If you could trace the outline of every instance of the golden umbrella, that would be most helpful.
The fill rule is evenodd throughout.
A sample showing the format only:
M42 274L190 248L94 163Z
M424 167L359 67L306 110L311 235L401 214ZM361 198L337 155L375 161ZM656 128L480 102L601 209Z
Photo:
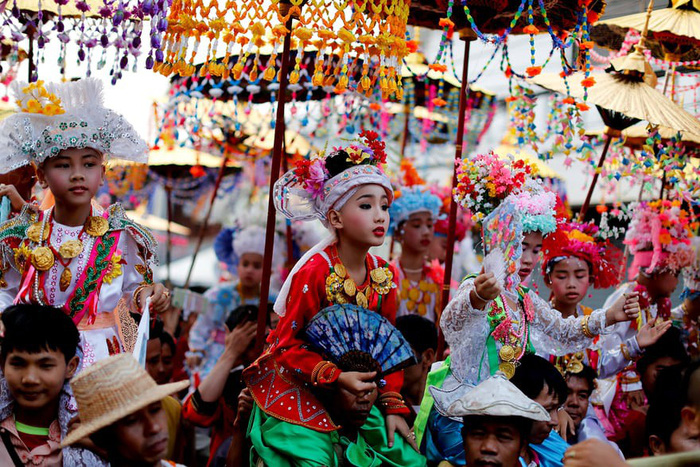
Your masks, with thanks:
M599 21L591 30L591 37L602 46L610 45L611 40L622 36L619 32L625 33L627 29L634 29L641 32L645 29L645 25L648 17L648 30L653 34L649 45L653 53L657 47L663 52L662 58L667 61L680 61L681 56L688 54L697 54L697 48L700 43L700 0L671 0L669 8L655 10L651 16L646 12L640 13ZM649 7L651 9L655 3L651 0Z
M588 89L588 101L596 105L606 126L606 141L598 166L578 218L583 219L587 210L612 138L621 136L621 131L642 120L646 121L655 126L663 126L690 133L700 135L700 121L657 90L645 82L645 72L649 65L643 54L643 45L644 35L632 53L613 62L614 71L610 73L593 74L587 84L592 84ZM564 94L566 93L566 83L559 75L542 74L529 80L547 89ZM567 77L571 96L578 99L584 96L585 89L582 83L584 77L582 73L575 73Z

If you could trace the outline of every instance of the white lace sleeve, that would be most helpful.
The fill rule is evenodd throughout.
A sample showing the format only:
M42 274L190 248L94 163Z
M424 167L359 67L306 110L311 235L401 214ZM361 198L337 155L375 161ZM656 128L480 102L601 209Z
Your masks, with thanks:
M440 323L445 339L451 350L451 370L454 376L461 382L476 384L490 375L486 353L486 341L489 334L489 328L487 316L488 303L484 310L473 308L470 301L470 294L474 287L474 278L465 280L460 286L456 294L443 311Z
M592 346L592 339L586 337L583 333L581 324L583 319L571 316L564 319L561 314L538 296L530 290L529 294L534 306L534 316L532 327L531 341L538 353L546 353L556 355L561 355L581 351ZM588 327L593 334L599 334L605 326L605 310L601 309L595 311L589 316Z

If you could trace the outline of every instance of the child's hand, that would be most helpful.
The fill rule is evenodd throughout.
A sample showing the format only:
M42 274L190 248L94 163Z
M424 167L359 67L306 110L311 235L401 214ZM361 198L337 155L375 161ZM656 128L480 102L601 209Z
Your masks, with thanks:
M248 388L244 388L240 393L238 399L237 414L233 426L236 428L244 427L242 428L246 430L247 425L255 403L252 397Z
M496 299L501 292L501 289L498 283L498 281L492 273L486 273L482 271L476 278L474 281L474 290L470 297L472 305L479 309L483 309L487 302Z
M640 313L639 298L639 293L633 292L619 297L606 312L606 325L611 325L620 322L635 320Z
M377 389L376 383L374 380L376 376L376 372L359 372L354 371L350 372L342 372L338 378L337 383L340 387L357 396L361 396L372 391Z
M395 433L397 432L412 446L414 450L419 451L416 441L415 433L409 428L407 423L403 416L396 414L390 414L385 416L386 420L388 447L390 448L394 446Z
M557 431L564 441L567 441L569 436L575 436L576 432L576 428L572 418L565 410L560 410L558 413L558 417L559 423L556 429Z
M21 196L18 192L15 186L11 184L0 184L0 197L5 196L9 198L12 208L12 210L16 212L21 210L26 203L26 202Z
M655 322L648 322L641 328L639 330L636 337L640 349L646 348L656 343L660 338L671 326L673 322L669 321L665 321L655 325Z
M255 340L257 328L257 323L253 321L248 321L239 324L230 332L225 336L225 354L234 358L234 363L238 362L249 347L251 343Z
M167 312L170 308L170 291L163 285L159 283L156 283L145 287L140 290L138 299L138 303L143 307L147 298L151 297L150 309L151 313L160 314Z

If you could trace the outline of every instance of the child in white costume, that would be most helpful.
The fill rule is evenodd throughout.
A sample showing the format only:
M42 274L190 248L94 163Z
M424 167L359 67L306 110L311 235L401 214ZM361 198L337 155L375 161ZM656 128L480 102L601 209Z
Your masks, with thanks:
M43 189L50 189L55 199L55 206L37 213L27 205L18 217L0 225L0 251L2 255L2 269L0 273L0 311L14 303L38 303L62 308L73 320L81 332L83 368L102 358L131 349L135 341L136 326L128 311L141 311L147 298L151 297L151 311L156 314L169 308L169 292L161 284L153 284L151 266L155 261L155 241L149 231L128 219L122 207L117 204L103 210L93 203L93 197L104 181L104 159L108 157L146 163L148 146L124 118L103 106L102 83L92 78L78 81L44 86L41 81L31 84L15 83L14 89L19 111L3 121L0 127L0 172L6 172L28 164L36 164L38 179Z

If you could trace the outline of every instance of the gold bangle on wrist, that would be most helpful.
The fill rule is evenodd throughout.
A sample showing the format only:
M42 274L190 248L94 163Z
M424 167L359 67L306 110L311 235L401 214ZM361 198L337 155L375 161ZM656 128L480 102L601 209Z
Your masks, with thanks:
M588 325L589 321L590 315L587 315L582 318L581 325L581 329L584 336L591 339L595 337L595 336L590 330Z

